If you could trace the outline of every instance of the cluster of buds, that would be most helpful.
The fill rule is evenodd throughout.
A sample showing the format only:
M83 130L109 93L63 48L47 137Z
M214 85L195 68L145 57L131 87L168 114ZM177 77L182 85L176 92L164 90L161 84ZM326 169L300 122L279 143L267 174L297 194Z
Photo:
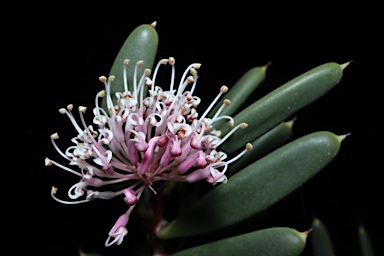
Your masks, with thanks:
M54 141L59 138L57 132L51 135L52 144L59 154L68 161L70 166L77 166L81 171L76 171L46 157L45 162L46 166L55 165L77 176L81 179L68 190L69 202L56 197L57 188L52 187L51 195L56 201L66 204L75 204L87 202L97 199L110 199L121 195L128 206L127 211L119 217L109 233L105 245L120 244L128 232L126 227L129 216L146 187L157 193L152 184L161 181L184 182L192 183L204 179L213 185L227 182L226 171L229 164L235 161L253 147L249 142L241 153L229 160L224 152L217 149L236 129L248 127L245 123L234 125L232 117L220 115L222 109L231 103L228 99L223 100L222 105L212 118L207 117L209 112L228 89L226 86L222 86L217 96L201 116L196 111L201 99L193 94L198 76L197 71L201 65L197 63L191 64L185 71L178 87L174 89L175 58L159 60L151 80L149 76L152 71L145 69L141 77L137 77L138 69L143 66L143 61L136 62L134 70L133 91L128 91L127 76L127 67L130 62L127 58L123 64L124 92L115 93L117 100L115 105L109 92L115 76L98 78L106 87L96 95L93 121L94 125L86 125L83 115L87 107L79 106L79 123L72 114L73 104L59 110L60 114L66 114L77 131L78 135L72 139L73 145L62 152ZM156 74L162 64L172 65L172 78L168 92L156 85ZM219 119L227 119L232 128L222 139L220 132L211 125ZM108 191L102 186L120 183L126 183L131 184L119 191ZM106 97L107 111L100 106L99 102L102 97ZM144 93L144 89L147 85L147 97Z

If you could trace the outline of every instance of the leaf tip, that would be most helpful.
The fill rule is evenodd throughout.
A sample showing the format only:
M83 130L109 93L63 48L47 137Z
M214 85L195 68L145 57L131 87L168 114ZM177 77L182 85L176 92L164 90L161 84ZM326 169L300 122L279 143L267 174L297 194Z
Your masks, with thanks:
M339 141L340 143L342 141L347 137L351 135L351 133L347 133L342 135L337 136L337 138Z
M262 67L264 71L265 72L272 63L270 60L268 63L263 66Z
M157 24L157 21L155 21L151 23L150 26L155 29Z
M312 232L313 228L311 228L307 230L302 232L297 232L299 233L299 237L304 241L306 241L307 238L311 232Z
M365 227L361 224L359 224L358 227L358 231L360 235L364 235L366 232Z
M283 125L287 125L286 126L291 129L294 123L297 119L296 117L292 118L291 120L284 122L280 123Z
M303 232L306 237L312 232L313 228L312 227L306 231L302 232L302 234Z
M312 222L312 226L314 226L320 224L321 224L321 222L319 218L315 217L314 217Z
M351 60L345 63L340 65L341 69L344 70L349 64L353 62L353 60Z

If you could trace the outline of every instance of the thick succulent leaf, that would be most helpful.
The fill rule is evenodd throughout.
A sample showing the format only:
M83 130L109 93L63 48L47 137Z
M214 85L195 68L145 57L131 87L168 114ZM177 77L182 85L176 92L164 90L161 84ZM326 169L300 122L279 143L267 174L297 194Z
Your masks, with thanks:
M364 256L373 256L377 255L375 253L371 239L364 226L363 225L359 225L358 231L360 248L361 250L361 255Z
M228 99L231 102L229 106L225 106L219 115L227 115L231 116L236 113L239 108L244 104L249 97L262 83L265 79L268 65L260 67L255 67L250 69L235 83L233 87L229 87L228 92L224 95L224 99ZM209 113L208 117L212 118L223 104L216 104L214 108ZM216 128L221 127L227 121L224 119L214 122L213 125Z
M312 230L310 234L310 239L314 256L335 256L334 248L332 242L331 238L327 229L325 225L317 218L315 218L312 223Z
M172 210L176 216L177 216L189 209L193 203L197 201L201 196L202 190L200 184L195 183L177 182L177 184L172 192L169 196L167 203L167 209L172 209Z
M219 185L207 193L200 199L187 211L178 218L170 222L157 232L160 239L167 239L181 237L185 237L207 233L224 228L244 220L264 210L278 201L299 187L326 166L337 154L340 148L341 141L345 138L345 135L339 136L327 131L322 131L310 134L297 139L279 148L245 168L228 179L228 183Z
M347 64L340 65L332 62L321 65L295 78L279 87L266 95L243 110L234 117L234 125L239 124L244 122L248 124L248 128L237 130L228 140L224 142L220 149L229 154L245 146L248 142L252 141L291 116L299 110L313 102L334 87L342 79L343 70ZM221 131L224 136L230 129L226 123Z
M289 120L291 121L281 123L275 127L252 142L253 149L248 152L238 160L230 165L227 172L227 176L231 175L247 166L248 165L254 162L262 156L268 153L289 141L292 136L292 127L295 120Z
M137 75L139 80L145 69L152 69L157 51L158 45L158 35L154 27L148 24L142 24L132 31L127 38L117 55L111 68L109 76L114 74L115 78L111 85L111 89L110 93L114 102L116 102L115 92L124 92L124 87L123 72L125 59L129 59L130 63L127 67L127 74L128 90L133 91L134 70L137 62L141 60L144 61L143 66L138 69ZM105 98L103 98L102 106L106 111L106 103Z
M283 227L275 227L256 231L228 238L205 244L187 249L171 254L173 256L189 256L193 255L204 256L220 255L233 256L237 255L246 256L262 255L263 256L297 256L301 254L305 248L306 242L307 232L299 232L295 229Z

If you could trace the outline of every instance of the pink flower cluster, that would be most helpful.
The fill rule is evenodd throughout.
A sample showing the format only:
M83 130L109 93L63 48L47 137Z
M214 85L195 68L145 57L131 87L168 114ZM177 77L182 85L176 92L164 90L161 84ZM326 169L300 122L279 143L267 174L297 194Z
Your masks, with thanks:
M239 124L222 138L220 132L212 126L215 121L226 118L233 127L233 119L229 116L220 115L222 109L231 103L226 98L219 109L212 118L207 118L208 114L219 99L229 88L222 86L219 93L200 117L197 108L200 102L200 98L193 95L198 77L197 72L201 65L197 63L191 64L185 71L178 87L174 89L175 65L175 58L159 60L151 80L149 76L152 71L145 69L140 79L137 75L139 69L143 64L143 60L135 63L133 91L128 90L126 67L131 63L128 59L124 61L124 92L116 93L117 103L114 105L110 92L111 85L114 81L114 75L107 78L103 76L98 79L105 84L105 89L96 95L95 103L93 125L86 125L83 115L86 111L86 107L79 106L79 114L80 122L76 121L72 111L74 106L70 105L58 111L62 114L66 114L77 131L78 135L71 140L75 144L64 151L60 150L55 142L59 137L57 133L51 134L51 140L54 147L61 156L68 161L70 166L77 166L81 171L76 171L46 157L45 162L46 166L55 165L77 176L81 179L68 190L68 197L74 201L65 201L57 198L55 194L57 190L54 186L51 192L52 197L59 202L69 204L88 202L95 199L110 199L117 196L122 195L128 207L127 211L120 216L108 235L105 245L120 244L128 232L126 227L130 214L145 188L149 188L156 194L152 184L159 181L194 182L204 179L213 185L228 182L225 173L229 164L239 158L252 147L249 142L239 155L229 160L224 152L218 151L218 147L237 129L248 127L245 123ZM162 64L170 64L172 68L172 77L169 90L166 91L156 85L156 74ZM128 187L118 191L109 191L101 188L105 185L127 182L132 181ZM101 97L106 97L107 112L98 104ZM148 96L144 97L144 89L148 87Z

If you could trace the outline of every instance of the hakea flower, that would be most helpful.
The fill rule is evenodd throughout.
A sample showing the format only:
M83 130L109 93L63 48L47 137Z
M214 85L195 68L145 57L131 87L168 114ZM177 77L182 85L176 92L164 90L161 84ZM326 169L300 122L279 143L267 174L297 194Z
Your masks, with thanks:
M221 110L230 104L229 100L225 99L222 105L212 118L206 118L209 112L228 88L223 85L213 102L199 118L197 107L200 102L200 98L193 95L197 79L197 71L201 65L197 63L191 64L185 71L178 87L174 89L175 58L161 59L155 69L154 76L150 79L150 70L146 69L139 80L137 76L138 67L143 66L143 61L137 62L134 71L134 78L133 91L128 91L126 68L129 64L129 60L124 60L124 91L116 93L117 104L113 103L110 93L111 84L114 80L114 75L107 78L103 76L98 79L104 83L105 89L96 95L93 122L96 128L86 124L83 116L87 108L82 106L78 107L80 122L76 121L72 112L73 104L59 110L61 114L67 115L79 135L72 139L74 145L61 152L55 142L59 137L57 133L51 134L51 140L54 147L62 157L68 161L70 166L77 166L81 171L76 171L46 157L45 162L47 166L54 165L79 177L79 181L68 190L68 196L75 201L64 201L56 197L57 188L53 187L51 193L52 197L57 201L65 204L75 204L87 202L97 199L109 199L122 195L128 207L127 212L121 215L109 233L105 245L120 244L128 232L126 228L130 214L143 192L147 187L157 194L152 184L159 181L194 182L204 179L213 185L228 182L225 173L229 164L242 156L246 151L251 149L252 145L248 143L243 151L235 157L229 160L224 152L217 149L236 129L248 127L244 122L233 127L233 117L220 115ZM156 74L162 64L170 64L172 68L172 77L170 87L168 91L156 85ZM219 119L227 119L233 128L225 137L220 138L220 132L211 125ZM130 181L130 185L119 191L109 191L101 188L106 185L120 183ZM108 112L99 106L100 97L106 97ZM145 83L148 87L148 96L144 98L144 91ZM191 83L191 89L186 89Z

